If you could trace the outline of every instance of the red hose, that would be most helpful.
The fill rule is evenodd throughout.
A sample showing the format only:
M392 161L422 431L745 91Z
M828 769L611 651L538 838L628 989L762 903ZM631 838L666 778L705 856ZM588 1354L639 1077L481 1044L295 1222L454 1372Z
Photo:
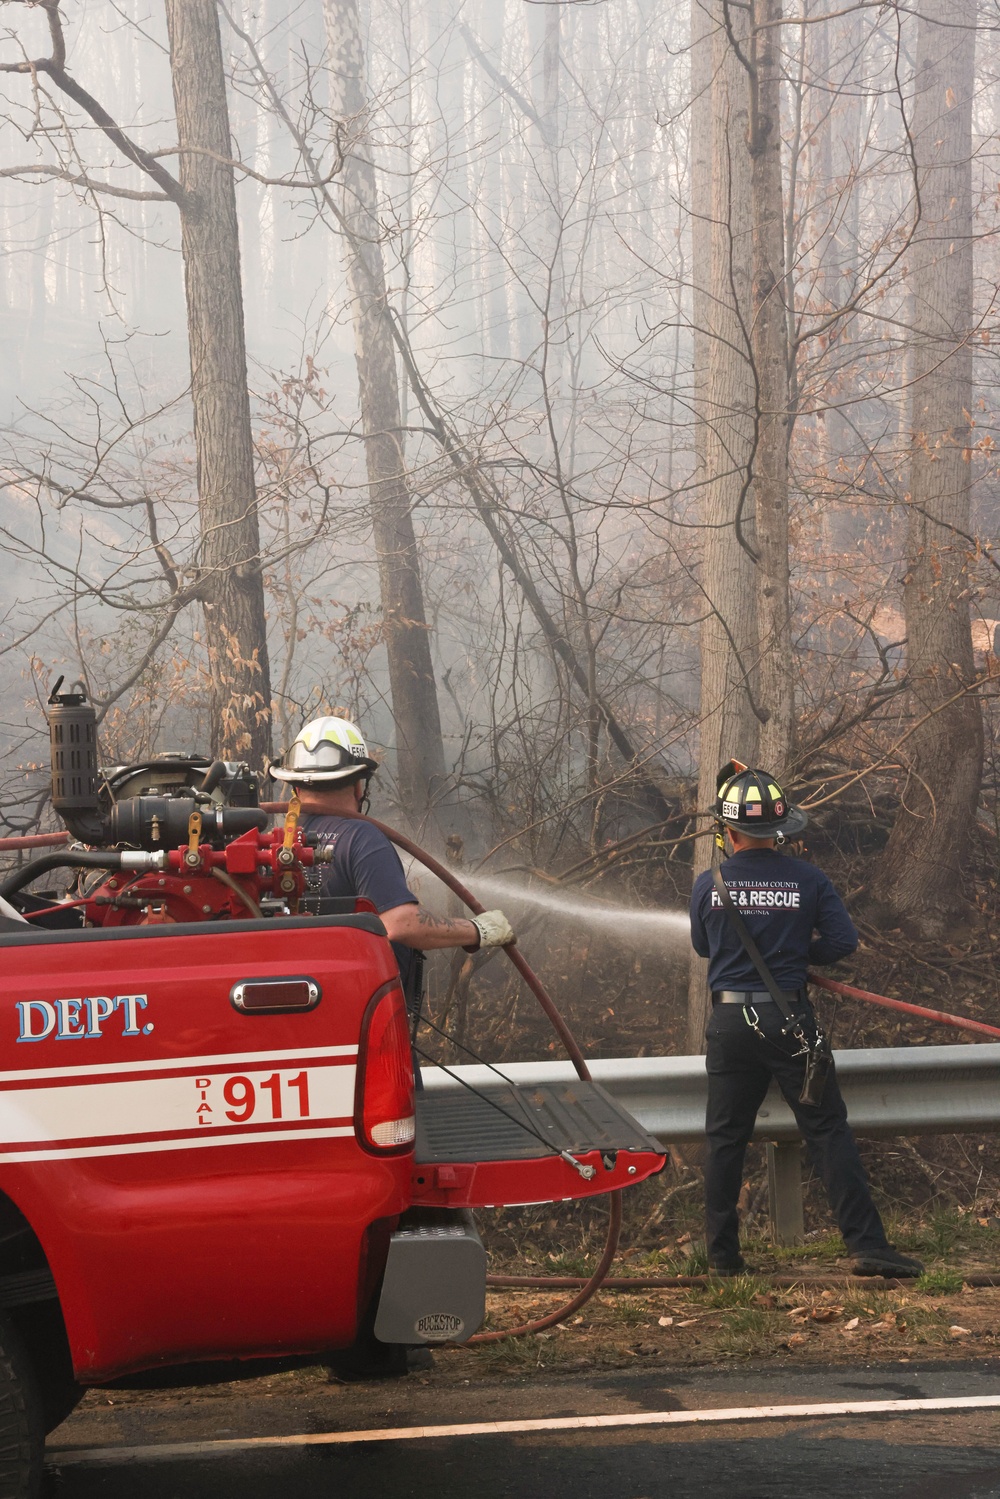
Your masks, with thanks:
M88 904L91 896L62 902L22 913L28 921L32 920L37 917L60 913L60 912Z
M28 835L0 838L0 851L11 851L64 844L70 842L70 835L66 832L55 832L46 834Z
M584 1057L566 1023L548 993L515 944L511 942L503 949L534 995L559 1036L580 1078L590 1081L592 1077ZM420 862L458 896L475 915L482 914L485 908L448 868L407 837L373 817L339 812L335 815L369 822L395 844ZM262 803L262 810L272 813L283 813L287 808L287 803Z
M760 1274L748 1269L747 1275L755 1279L766 1279L770 1285L779 1287L828 1288L878 1284L879 1289L913 1287L912 1279L870 1276L862 1277L847 1273L835 1274ZM603 1281L604 1289L620 1291L655 1289L694 1289L719 1284L717 1276L703 1275L608 1277ZM501 1275L487 1276L487 1285L515 1289L542 1289L583 1285L583 1277L556 1277ZM1000 1274L972 1274L963 1276L963 1283L978 1288L1000 1287Z
M513 1337L534 1334L563 1321L592 1298L604 1280L617 1252L622 1224L622 1202L619 1190L611 1194L608 1230L602 1256L592 1275L571 1300L551 1313L515 1328L476 1334L468 1340L469 1344L493 1343ZM591 1081L591 1073L575 1039L550 996L515 944L511 943L504 946L505 952L534 995L559 1036L580 1078ZM418 860L452 890L475 915L481 914L485 909L450 870L408 838L369 816L368 820L389 839Z
M609 1224L604 1249L597 1267L576 1296L550 1314L515 1328L475 1334L467 1344L492 1343L512 1337L536 1333L563 1321L592 1297L604 1281L618 1248L622 1219L621 1190L610 1194ZM541 982L514 943L509 943L503 949L534 995L559 1036L581 1080L592 1080L586 1061L565 1021ZM474 914L481 914L485 909L448 868L404 835L373 818L357 814L337 812L337 816L346 816L370 822L390 840L420 862L457 895ZM286 803L263 803L263 810L281 815L288 809Z
M942 1024L1000 1038L1000 1028L966 1018L878 995L810 972L808 978L811 983L842 996L889 1008ZM702 1286L708 1283L708 1276L654 1277L607 1277L603 1284L609 1289L620 1290ZM584 1284L581 1277L544 1277L495 1275L486 1277L488 1284L495 1287L524 1288L544 1288L567 1287ZM810 1286L834 1287L845 1284L843 1277L795 1277L787 1275L772 1275L767 1277L770 1283L780 1286L791 1286L806 1283ZM990 1287L1000 1285L1000 1277L988 1275L964 1276L965 1283L975 1287ZM906 1282L887 1279L885 1285L905 1286Z
M994 1037L1000 1039L1000 1029L979 1021L889 998L809 972L808 977L810 982L833 993L891 1009L944 1025Z
M608 1271L617 1251L622 1223L622 1211L621 1190L610 1193L610 1211L608 1231L602 1256L592 1275L582 1286L578 1294L565 1304L546 1316L514 1328L476 1334L467 1341L471 1344L492 1343L512 1337L536 1333L565 1320L568 1316L588 1302L605 1281ZM502 1282L504 1278L488 1279L488 1284Z

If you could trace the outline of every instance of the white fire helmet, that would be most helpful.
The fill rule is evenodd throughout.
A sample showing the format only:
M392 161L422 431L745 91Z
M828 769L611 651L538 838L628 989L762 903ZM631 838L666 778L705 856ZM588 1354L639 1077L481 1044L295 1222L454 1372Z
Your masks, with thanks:
M303 785L331 786L353 779L361 770L370 775L378 768L378 762L369 756L367 746L357 726L346 719L333 716L325 716L311 721L304 726L286 754L270 766L270 775L277 780Z

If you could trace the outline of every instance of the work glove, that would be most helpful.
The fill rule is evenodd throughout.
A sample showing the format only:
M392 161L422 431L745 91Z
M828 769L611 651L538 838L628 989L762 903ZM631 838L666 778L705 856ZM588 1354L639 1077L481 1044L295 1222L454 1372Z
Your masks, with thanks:
M471 918L480 935L478 951L507 945L516 941L515 934L503 912L499 910L492 910Z

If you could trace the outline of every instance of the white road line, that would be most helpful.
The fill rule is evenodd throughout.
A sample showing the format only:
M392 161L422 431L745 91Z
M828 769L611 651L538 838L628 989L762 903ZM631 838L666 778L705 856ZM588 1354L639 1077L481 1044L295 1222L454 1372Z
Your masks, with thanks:
M46 1454L48 1465L59 1468L75 1465L121 1465L228 1456L243 1451L458 1437L481 1437L534 1432L721 1423L744 1423L754 1421L959 1411L1000 1408L1000 1395L921 1399L780 1405L564 1417L526 1420L344 1431L145 1446L80 1449L51 1447Z

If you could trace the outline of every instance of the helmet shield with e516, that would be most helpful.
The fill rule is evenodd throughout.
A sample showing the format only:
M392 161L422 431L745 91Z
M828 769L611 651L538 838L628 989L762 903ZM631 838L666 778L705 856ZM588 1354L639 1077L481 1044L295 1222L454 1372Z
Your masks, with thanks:
M731 761L720 770L717 781L716 815L722 828L736 829L745 836L764 840L774 838L784 839L797 836L808 825L808 816L801 808L791 805L776 779L766 771L747 767L737 761Z
M270 766L270 774L274 779L300 785L333 786L356 779L361 774L370 777L378 767L378 762L369 756L366 743L356 725L345 719L333 716L327 716L310 721L304 726L286 754Z

